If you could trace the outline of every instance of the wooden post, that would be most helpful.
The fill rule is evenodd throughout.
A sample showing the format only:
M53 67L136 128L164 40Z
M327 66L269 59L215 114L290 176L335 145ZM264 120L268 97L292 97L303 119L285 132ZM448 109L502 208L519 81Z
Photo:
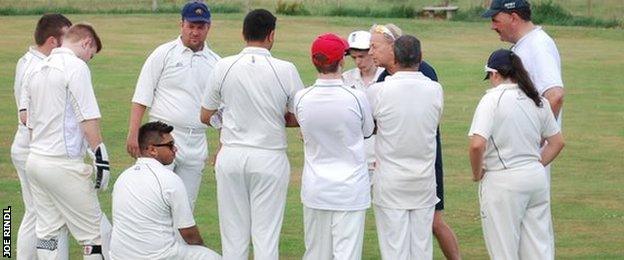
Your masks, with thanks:
M592 0L587 0L588 10L588 14L587 12L588 17L591 17L592 15Z
M151 9L152 7L152 12L156 12L158 8L158 1L156 0L152 0L152 5Z

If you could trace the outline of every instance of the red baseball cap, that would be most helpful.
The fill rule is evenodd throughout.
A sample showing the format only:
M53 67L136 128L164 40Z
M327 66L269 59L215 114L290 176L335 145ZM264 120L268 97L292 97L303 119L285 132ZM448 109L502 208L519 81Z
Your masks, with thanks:
M311 55L313 63L317 65L327 65L341 60L347 52L349 48L348 42L344 39L335 34L331 33L325 33L317 37L312 44L311 49ZM322 54L327 57L327 60L321 61L314 58L314 56L318 54Z

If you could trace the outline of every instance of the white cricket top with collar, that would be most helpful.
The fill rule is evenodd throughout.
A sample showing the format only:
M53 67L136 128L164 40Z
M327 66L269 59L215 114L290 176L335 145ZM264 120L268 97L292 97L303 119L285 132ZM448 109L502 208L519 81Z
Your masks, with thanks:
M305 151L301 196L303 204L309 208L328 210L362 210L370 207L370 183L365 153L364 139L372 135L374 126L369 104L363 92L344 86L342 80L337 79L333 80L318 79L313 86L299 91L295 96L295 110L304 140Z
M80 128L80 122L101 117L92 84L90 71L86 63L75 55L73 51L67 48L61 47L52 50L51 54L25 77L21 95L20 108L28 110L28 127L32 129L30 152L45 156L64 157L79 159L84 157L88 145L85 139L84 134Z
M374 76L370 82L364 82L361 76L360 70L356 67L343 73L342 76L345 86L347 86L364 92L365 93L368 87L376 82L379 77L384 70L384 69L378 66ZM373 165L375 161L374 148L375 139L375 135L373 135L369 138L364 140L366 153L367 161L371 170Z
M114 223L111 238L111 256L116 259L168 259L177 253L176 246L178 229L191 227L196 225L184 185L180 177L153 158L142 157L137 159L136 164L124 171L118 178L115 183L112 195L112 218Z
M294 64L272 57L270 51L264 48L252 47L246 47L239 54L224 58L217 63L208 80L207 90L203 99L202 107L208 110L223 109L222 118L221 141L224 146L237 147L249 147L261 149L280 150L285 150L287 146L287 140L284 115L288 112L294 113L293 104L293 99L296 92L304 87Z
M501 84L496 87L489 89L478 104L473 119L468 135L479 135L488 141L484 155L484 166L486 171L494 171L512 169L539 163L540 157L540 146L543 139L559 133L560 129L555 120L548 101L542 97L542 107L538 107L516 84Z
M22 89L22 85L25 76L47 57L42 53L37 50L36 46L30 46L29 49L18 61L16 68L14 84L14 95L16 104L18 111L20 106L20 101ZM18 112L18 123L20 123L19 116Z
M159 46L150 54L143 66L137 82L132 102L140 104L150 108L149 113L150 121L162 121L172 125L177 128L205 129L208 127L200 121L201 98L205 90L207 79L220 57L205 44L202 50L195 52L184 45L179 36L177 39Z
M443 112L443 91L441 85L425 76L420 72L399 71L382 82L370 86L367 93L377 125L375 152L377 160L377 167L373 177L373 203L380 206L395 209L418 209L432 206L437 203L434 165L436 154L436 132Z

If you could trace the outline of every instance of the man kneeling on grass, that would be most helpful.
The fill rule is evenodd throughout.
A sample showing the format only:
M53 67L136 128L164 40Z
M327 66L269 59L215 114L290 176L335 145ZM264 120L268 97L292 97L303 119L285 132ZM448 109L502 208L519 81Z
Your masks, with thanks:
M121 174L114 185L113 196L113 232L111 240L111 258L116 259L220 259L220 255L205 247L193 217L185 187L180 177L166 167L174 161L177 150L172 135L173 127L161 122L151 122L144 125L139 129L138 142L141 153L136 163ZM178 231L184 242L179 240Z

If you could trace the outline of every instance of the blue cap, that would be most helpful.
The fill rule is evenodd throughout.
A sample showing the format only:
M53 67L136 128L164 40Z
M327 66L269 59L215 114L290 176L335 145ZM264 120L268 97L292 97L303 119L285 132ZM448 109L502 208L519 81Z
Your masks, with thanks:
M511 56L515 54L512 51L504 49L500 49L493 52L488 59L485 69L486 75L484 79L485 80L489 79L489 72L498 72L498 70L507 67L512 67Z
M529 3L525 0L493 0L488 10L482 14L482 17L487 18L493 17L497 14L502 11L509 11L514 10L525 7L530 7Z
M186 4L183 8L181 12L182 19L189 22L200 22L209 23L211 20L211 14L209 9L207 5L203 2L191 1Z

